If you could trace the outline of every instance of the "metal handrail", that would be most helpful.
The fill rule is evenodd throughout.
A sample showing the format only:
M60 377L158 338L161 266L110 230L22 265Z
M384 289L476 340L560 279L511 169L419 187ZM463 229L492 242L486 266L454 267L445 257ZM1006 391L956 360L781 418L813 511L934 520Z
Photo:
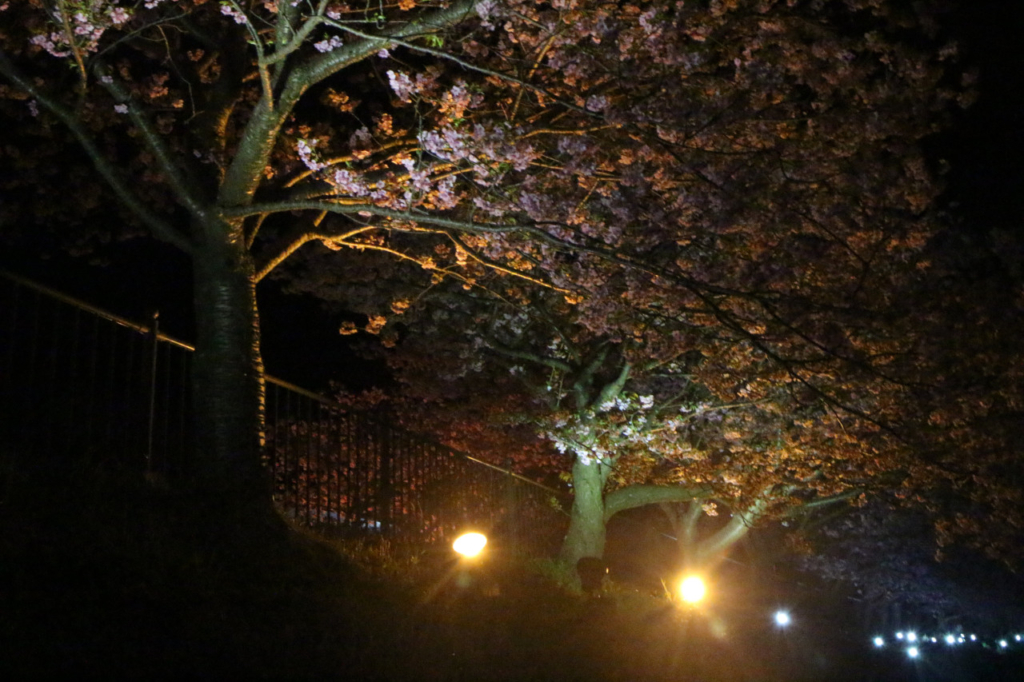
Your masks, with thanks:
M191 352L196 350L194 345L161 332L155 325L151 326L143 325L95 306L2 268L0 268L0 275L20 285L39 292L59 301L78 308L95 316L115 323L144 335L154 335L155 339L165 342ZM509 477L557 496L567 496L564 492L538 482L507 469L474 457L466 453L430 441L399 426L391 424L390 428L397 432L414 437L446 450L452 455L481 466L491 469ZM264 380L333 409L345 412L360 412L319 394L268 374L264 374Z

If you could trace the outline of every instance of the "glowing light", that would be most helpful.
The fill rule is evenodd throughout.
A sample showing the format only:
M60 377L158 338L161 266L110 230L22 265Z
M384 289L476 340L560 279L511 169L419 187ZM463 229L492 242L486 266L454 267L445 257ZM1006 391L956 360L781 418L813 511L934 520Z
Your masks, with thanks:
M912 658L916 658L920 655L919 649L915 646L910 646L906 651L908 657Z
M1022 640L1022 636L1018 634L1019 635L1015 635L1015 640L1019 642Z
M933 643L937 643L938 641L936 637L931 637L930 640Z
M973 642L977 640L976 635L972 634L970 636L970 640Z
M903 640L904 638L904 633L902 632L896 632L895 635L896 638L900 640Z
M998 643L1001 648L1005 648L1009 645L1008 644L1007 640L1003 639L998 641Z
M874 646L879 648L883 647L885 643L884 639L880 636L876 636L875 638L874 636L873 642Z
M955 636L951 634L946 634L948 635L945 635L944 639L947 645L954 645L956 642L956 638Z
M781 627L785 627L791 623L791 618L788 612L781 610L774 613L774 619L777 625Z
M917 635L915 632L911 631L906 634L906 637L907 641L912 643L917 641L918 639Z
M694 604L700 601L705 597L706 589L704 582L699 576L688 576L681 581L679 590L680 596L685 602Z
M478 556L487 544L487 539L483 534L475 532L471 532L459 536L454 542L452 546L454 551L469 559Z

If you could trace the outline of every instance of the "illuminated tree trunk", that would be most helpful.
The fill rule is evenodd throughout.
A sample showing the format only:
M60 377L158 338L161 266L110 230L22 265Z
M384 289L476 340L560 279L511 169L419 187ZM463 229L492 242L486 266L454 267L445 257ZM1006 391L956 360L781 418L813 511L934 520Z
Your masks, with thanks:
M560 557L568 566L575 567L580 558L587 557L603 557L606 536L605 511L603 489L610 471L609 467L596 461L577 459L573 466L573 481L574 497L569 528L563 542Z
M259 346L259 324L255 298L254 267L239 230L227 239L213 239L217 232L228 228L223 225L204 225L207 242L196 248L193 259L194 297L197 331L197 348L192 369L196 435L195 480L201 488L239 502L270 508L265 475L260 460L263 430L264 389L262 363Z

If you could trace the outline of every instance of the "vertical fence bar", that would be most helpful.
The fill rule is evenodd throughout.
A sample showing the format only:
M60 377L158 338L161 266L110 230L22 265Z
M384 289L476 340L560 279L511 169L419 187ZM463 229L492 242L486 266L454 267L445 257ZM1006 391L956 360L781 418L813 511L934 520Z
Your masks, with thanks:
M189 359L190 346L161 335L158 313L141 326L43 288L5 277L12 283L0 291L11 309L0 332L3 354L2 406L5 418L15 413L25 418L4 426L31 451L45 439L67 435L69 448L100 453L101 458L143 468L148 475L163 467L187 473L191 451ZM387 415L350 411L324 398L268 377L268 434L265 460L271 471L275 499L285 513L310 525L339 525L352 530L379 530L428 540L442 538L467 521L485 524L515 540L522 537L527 514L532 522L548 506L540 503L539 488L526 488L507 471L458 454L395 426ZM179 348L160 348L162 342ZM90 313L91 324L80 315ZM16 375L19 386L8 379Z
M153 451L156 408L157 380L159 337L159 311L154 311L151 320L151 356L149 376L149 392L146 439L145 472L148 477L153 475Z

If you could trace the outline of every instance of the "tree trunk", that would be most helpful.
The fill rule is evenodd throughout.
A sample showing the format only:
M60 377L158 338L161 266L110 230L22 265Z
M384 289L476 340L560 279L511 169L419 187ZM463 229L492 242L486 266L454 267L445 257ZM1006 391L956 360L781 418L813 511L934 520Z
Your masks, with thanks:
M259 346L259 325L255 295L254 266L240 234L219 241L208 236L208 241L195 250L193 258L194 298L197 332L197 346L192 371L196 434L196 459L192 473L200 489L219 496L230 506L240 505L246 508L270 508L269 490L260 457L263 435L264 386L263 369ZM217 232L205 225L207 235Z
M582 557L602 558L604 552L606 533L603 489L609 472L608 467L592 460L577 459L573 466L573 480L574 498L568 531L563 542L560 557L565 564L573 568Z

